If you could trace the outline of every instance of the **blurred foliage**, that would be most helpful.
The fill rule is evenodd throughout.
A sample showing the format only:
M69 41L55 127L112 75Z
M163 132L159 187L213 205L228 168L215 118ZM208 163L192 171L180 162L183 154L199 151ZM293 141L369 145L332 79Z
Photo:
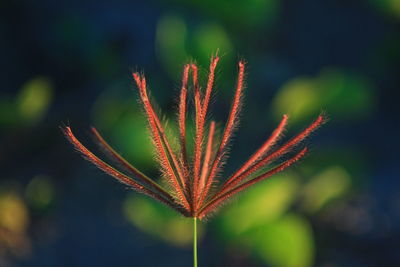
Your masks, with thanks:
M280 0L250 0L246 1L236 0L221 0L217 1L209 0L191 0L187 1L181 0L174 0L177 2L190 6L199 11L203 12L219 19L228 24L233 25L241 30L254 31L262 26L269 25L277 18L280 4Z
M272 107L274 116L278 119L284 114L289 114L291 118L294 122L299 122L322 111L322 109L326 110L329 116L335 117L335 119L358 119L372 113L375 105L372 87L366 79L342 70L330 69L326 69L320 73L320 75L314 78L304 77L294 79L288 82L282 87L274 98Z
M25 192L25 196L29 204L36 210L42 211L46 211L54 202L55 194L54 186L50 178L50 177L39 175L33 178L26 187Z
M0 265L4 266L8 266L8 260L9 256L16 257L26 257L30 252L30 241L28 237L28 228L30 223L30 219L28 209L24 201L13 187L1 185L0 188Z
M398 0L369 0L369 2L373 5L379 10L393 16L394 17L398 19L400 18L400 1Z
M29 220L28 212L23 200L16 194L11 191L3 192L0 196L0 225L5 228L13 232L21 233L26 231Z
M301 166L302 174L308 182L311 178L315 178L317 174L322 173L333 168L340 168L343 177L350 177L350 186L354 189L359 189L365 186L370 182L368 174L370 171L368 164L368 159L366 155L355 147L351 145L345 146L326 146L318 150L312 151L307 159L307 164L302 164ZM348 180L346 179L338 178L342 180ZM328 125L325 127L329 127L329 123Z
M314 238L311 227L306 219L296 214L287 214L279 219L270 223L266 223L262 228L255 229L249 233L249 238L253 238L254 243L251 243L251 248L259 254L257 255L273 266L292 267L301 267L312 266L315 257Z
M36 232L30 227L38 222L54 203L55 197L55 189L50 177L43 175L37 175L31 179L27 185L25 186L15 181L3 181L0 185L0 266L14 266L11 259L26 259L32 256L32 246L34 242L32 237ZM48 234L48 229L44 230L40 231L43 236Z
M177 73L181 73L181 67L188 58L186 47L187 29L186 25L182 18L178 16L174 15L166 15L159 20L157 28L156 39L156 50L166 71L173 77L175 77Z
M11 126L9 127L18 126L32 126L38 123L45 116L53 98L53 87L48 78L42 77L37 77L24 84L14 100L4 96L0 98L0 126Z
M319 210L331 200L339 197L345 193L350 188L351 184L351 178L349 174L343 167L339 166L332 166L318 174L310 180L303 190L304 198L302 203L305 209L310 212L314 212Z
M236 246L241 250L250 249L258 259L277 267L304 266L311 266L314 260L314 249L313 233L307 220L300 215L301 210L294 212L291 207L298 201L302 208L309 212L314 212L330 207L326 205L339 197L349 190L350 182L349 174L340 166L331 166L312 176L306 183L302 183L300 175L292 171L277 175L267 182L262 183L239 196L239 200L229 204L226 208L222 208L222 213L210 222L211 232L219 239L225 243ZM181 246L190 244L192 235L192 221L181 217L171 210L149 199L130 193L124 204L124 213L128 220L137 227L153 236L172 244Z
M128 91L129 97L119 94L120 90L115 90L115 88L111 88L105 91L99 96L92 109L92 115L94 124L103 135L107 141L121 154L141 170L142 167L147 168L154 166L153 157L153 148L148 132L146 119L137 102L133 93Z
M228 35L221 25L214 23L200 25L193 33L193 40L191 44L193 51L195 51L196 60L203 64L207 65L209 61L210 55L210 51L223 51L224 60L225 62L228 58L225 57L225 55L231 54L234 50L231 42Z
M342 195L350 186L349 175L342 167L332 166L310 178L307 184L302 184L299 175L292 171L288 171L284 174L277 175L267 182L262 183L240 196L238 201L229 205L216 220L217 229L215 234L228 243L236 246L249 248L257 253L258 257L273 266L311 266L315 255L314 249L313 233L307 220L298 213L294 213L291 208L298 200L306 210L313 212L324 208L328 203ZM302 192L299 196L296 192Z
M124 212L128 220L134 225L143 231L174 245L184 247L192 245L193 235L193 219L189 218L184 218L176 213L176 212L151 199L141 197L131 193L127 198L124 204ZM198 227L198 233L200 240L203 234L204 233L200 224Z
M299 185L294 173L290 175L277 175L280 177L275 177L268 182L261 183L244 194L240 197L240 201L233 203L225 210L221 217L221 222L220 233L223 233L230 238L248 231L250 228L259 227L265 224L265 222L276 220L285 213L292 202Z
M50 82L47 78L42 77L38 77L28 82L24 85L17 98L17 107L18 113L25 124L26 123L33 124L40 120L46 113L53 96L53 88Z
M299 177L293 172L289 172L285 174L278 175L267 182L262 183L240 196L238 201L228 206L216 220L217 230L216 234L226 242L232 245L250 249L255 252L258 258L274 266L309 266L313 263L314 253L313 234L306 220L298 214L288 212L296 198L296 192L300 189Z
M184 20L181 16L174 14L162 16L157 26L156 43L156 50L165 70L171 77L176 78L178 73L180 74L182 66L187 62L194 61L200 64L200 66L207 66L210 58L212 54L222 51L224 59L221 63L220 69L232 63L233 55L233 45L227 33L221 25L216 23L203 23L192 27L190 33Z

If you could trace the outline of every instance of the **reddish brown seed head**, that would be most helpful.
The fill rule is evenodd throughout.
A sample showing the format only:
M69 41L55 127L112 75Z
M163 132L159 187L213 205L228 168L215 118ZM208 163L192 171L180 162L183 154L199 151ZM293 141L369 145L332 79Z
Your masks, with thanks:
M216 127L214 121L208 124L206 120L210 104L210 98L214 89L215 73L220 58L216 56L211 58L208 79L202 91L198 78L198 67L194 64L187 64L183 67L181 91L179 95L177 123L179 128L179 148L174 150L170 139L166 136L164 127L148 96L145 76L135 72L132 76L138 88L139 94L149 126L152 141L155 149L160 169L169 186L167 190L133 166L115 151L104 139L96 129L91 128L95 139L109 158L123 168L123 172L118 170L100 159L79 142L68 126L63 129L66 136L79 152L100 169L135 190L159 201L185 216L203 218L211 213L227 200L249 187L287 168L302 158L308 150L305 146L294 156L285 160L278 165L274 162L298 147L311 133L324 123L325 117L321 115L309 126L281 146L277 145L287 124L288 116L284 114L280 123L267 140L227 179L221 179L219 175L226 160L228 147L234 133L237 128L239 115L242 105L242 99L244 88L246 63L242 60L238 62L238 73L231 108L220 139L215 138ZM189 111L188 100L188 95L193 95L195 126L194 153L187 153L186 123ZM254 178L255 173L264 170L267 166L271 167ZM193 87L193 94L189 94L188 89ZM192 86L188 83L191 77ZM193 154L192 159L187 154Z

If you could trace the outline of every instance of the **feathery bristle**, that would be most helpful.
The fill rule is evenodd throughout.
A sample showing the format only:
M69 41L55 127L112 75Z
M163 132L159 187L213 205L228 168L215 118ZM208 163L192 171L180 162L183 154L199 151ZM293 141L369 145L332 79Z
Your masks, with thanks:
M205 197L205 193L204 188L206 184L206 179L209 171L210 165L210 161L213 148L213 142L215 130L215 123L213 120L210 124L209 132L208 136L206 152L205 153L203 165L199 183L199 189L200 193L196 202L199 206L200 205L202 204Z
M93 135L109 156L112 160L119 164L126 170L141 182L148 185L161 194L165 197L170 197L170 195L156 183L136 168L133 166L113 149L104 139L97 130L93 126L91 129Z
M190 65L186 63L183 70L182 84L180 96L179 101L178 126L179 126L180 142L181 155L180 155L183 166L183 173L185 182L184 187L187 191L189 176L189 167L187 159L186 142L186 121L187 99L187 90Z
M308 136L323 123L324 119L321 114L313 123L299 134L293 138L285 144L272 153L266 156L258 162L239 175L234 178L230 180L229 186L235 185L239 183L261 168L272 162L273 160L277 159L287 153L291 149L298 144ZM223 187L225 192L225 187L228 186L228 183L225 183Z
M129 186L139 192L149 196L163 203L186 216L187 216L187 212L179 205L173 201L172 197L168 194L164 196L161 196L150 189L136 182L129 177L122 173L118 171L103 161L96 156L83 145L77 139L72 132L71 127L66 127L62 129L64 133L67 138L82 155L88 160L94 164L100 169L106 173L112 176L122 183Z
M225 150L229 140L232 136L235 125L237 122L241 104L242 92L244 84L244 79L245 65L243 61L238 62L239 70L237 84L236 89L228 120L225 127L222 137L222 139L217 152L209 173L209 177L206 182L206 186L204 188L204 194L207 195L209 191L222 159L223 159Z
M202 115L203 115L202 110L201 101L202 103L200 89L198 82L198 70L196 65L192 64L191 66L193 79L194 91L195 115L195 139L194 152L193 173L192 192L194 200L198 199L199 192L198 189L199 185L201 161L203 141L203 135L204 127ZM194 203L195 207L197 205L195 201Z
M236 194L242 191L252 185L260 181L270 177L275 174L282 171L290 166L303 157L306 153L308 149L304 148L296 155L292 159L288 160L276 167L265 173L260 175L255 178L240 185L231 189L225 193L220 192L216 194L214 198L208 203L207 203L199 213L200 217L204 217L208 213L220 205L229 198L233 197Z
M185 216L204 218L227 200L250 186L271 176L287 168L303 157L307 153L307 148L302 149L299 153L266 172L262 173L262 169L291 151L325 121L325 117L321 115L308 127L283 145L270 152L276 145L286 127L288 116L284 114L280 123L267 140L249 157L247 161L221 185L211 192L211 186L217 182L217 176L223 166L226 159L230 141L237 127L239 115L241 108L245 74L245 61L239 61L237 82L229 114L224 129L220 138L216 138L215 121L209 123L207 140L205 140L206 120L215 80L215 73L219 60L219 56L213 56L210 61L208 78L204 93L201 90L198 78L198 67L194 64L187 64L183 67L181 91L180 91L177 117L179 129L179 150L174 151L165 131L166 125L162 124L148 96L145 76L138 73L132 73L133 78L137 85L141 102L148 122L152 140L163 177L165 177L170 187L166 190L129 163L108 144L95 128L92 128L92 132L97 142L112 161L122 167L125 172L133 176L132 178L112 167L97 157L78 141L69 127L65 127L63 131L70 142L90 161L102 170L128 186L165 204ZM188 82L191 73L194 93L195 127L193 162L189 163L186 139L186 123L188 108ZM256 176L257 171L262 174Z
M183 180L183 176L177 160L172 151L166 138L165 133L158 117L155 113L150 102L147 94L146 81L143 76L140 80L140 76L136 73L134 73L133 76L135 78L144 107L157 151L160 159L161 167L163 168L176 192L175 192L179 200L185 208L190 208L190 205L187 199L187 197L182 187L185 182ZM175 169L173 166L174 163Z
M257 151L244 163L242 167L229 178L224 184L222 188L224 189L229 183L245 171L250 167L258 162L263 155L275 144L281 135L284 130L287 123L288 115L284 114L282 119L277 128L275 129L271 135Z

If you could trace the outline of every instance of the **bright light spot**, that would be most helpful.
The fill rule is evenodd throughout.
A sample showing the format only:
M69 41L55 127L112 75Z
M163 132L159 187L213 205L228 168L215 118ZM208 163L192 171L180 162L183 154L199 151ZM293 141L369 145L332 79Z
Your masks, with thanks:
M20 115L23 120L30 123L34 123L40 120L45 114L51 102L53 95L53 88L49 80L43 77L38 77L26 83L23 87L17 99L17 104L18 110Z
M130 195L126 200L123 207L124 213L128 220L134 225L143 231L153 236L171 244L184 247L190 246L193 239L193 220L190 218L184 218L180 215L159 203L158 203L151 199ZM201 225L198 224L198 237L201 238L203 232Z
M162 17L157 26L156 39L156 48L160 58L166 70L170 73L171 77L176 77L176 73L180 73L182 65L189 59L186 53L186 46L187 30L185 22L179 17L174 15L169 15Z
M295 214L288 214L273 223L266 225L265 227L253 232L252 235L255 240L253 249L258 253L260 257L264 259L267 263L277 267L303 267L312 266L314 255L314 246L312 229L306 220Z
M344 193L349 189L351 180L350 174L343 168L339 166L334 166L327 169L313 178L306 186L304 190L304 197L303 204L304 208L310 212L316 212L331 200L338 197Z
M285 84L278 93L273 101L272 107L274 116L279 119L284 113L289 114L293 122L299 122L312 116L316 116L322 110L326 110L331 116L340 117L344 119L359 118L357 117L368 116L375 107L374 98L372 94L371 85L365 78L349 73L334 69L324 69L317 77L303 77L297 78Z
M273 105L274 110L276 115L280 118L284 114L288 114L292 118L306 117L314 113L319 107L319 96L315 89L315 82L308 78L298 78L291 81L284 85L275 98Z
M273 177L270 181L266 181L259 184L247 192L244 192L243 195L238 197L239 201L231 204L221 217L223 220L224 228L232 234L240 234L253 227L263 225L280 217L287 209L292 202L298 187L298 184L295 176L287 173L286 174Z
M232 55L229 53L233 50L232 45L227 34L223 28L217 24L206 24L201 26L195 31L194 36L194 44L198 51L198 58L203 62L208 62L211 54L219 51L224 54ZM226 58L223 59L226 60Z
M35 176L30 182L27 186L25 191L26 197L29 203L34 207L38 209L45 209L50 205L54 198L54 188L52 183L49 177L43 176Z
M11 192L7 192L0 195L0 226L1 226L13 232L22 233L26 231L29 222L28 211L24 203L20 197L16 194Z
M398 18L400 18L400 1L398 0L370 0L371 3L379 9L388 14L396 16Z
M130 162L131 162L140 169L152 168L154 156L153 148L149 134L148 125L144 115L135 104L134 94L127 97L121 95L116 88L109 88L100 95L93 106L92 113L94 124L108 143L119 153Z

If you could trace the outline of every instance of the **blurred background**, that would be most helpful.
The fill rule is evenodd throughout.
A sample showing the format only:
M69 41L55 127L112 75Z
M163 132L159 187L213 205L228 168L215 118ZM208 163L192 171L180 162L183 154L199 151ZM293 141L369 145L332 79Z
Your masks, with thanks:
M309 123L323 110L331 120L308 140L313 151L300 164L242 194L200 226L199 266L272 266L276 267L339 266L400 266L400 184L398 167L399 135L400 0L295 0L232 0L116 1L106 4L95 1L5 1L0 2L0 169L0 266L190 266L192 262L191 241L192 235L191 220L182 218L161 205L126 188L82 159L62 135L59 126L70 125L83 143L93 148L89 127L93 124L119 152L147 174L158 177L144 117L137 101L137 92L130 76L132 70L144 71L154 98L173 127L176 103L183 63L195 60L202 69L203 81L206 76L210 56L218 50L223 59L218 68L215 103L212 107L214 117L221 122L226 119L237 74L236 62L243 57L248 62L247 85L244 110L224 176L228 175L256 149L276 126L283 113L289 113L291 120L285 136L290 137Z

